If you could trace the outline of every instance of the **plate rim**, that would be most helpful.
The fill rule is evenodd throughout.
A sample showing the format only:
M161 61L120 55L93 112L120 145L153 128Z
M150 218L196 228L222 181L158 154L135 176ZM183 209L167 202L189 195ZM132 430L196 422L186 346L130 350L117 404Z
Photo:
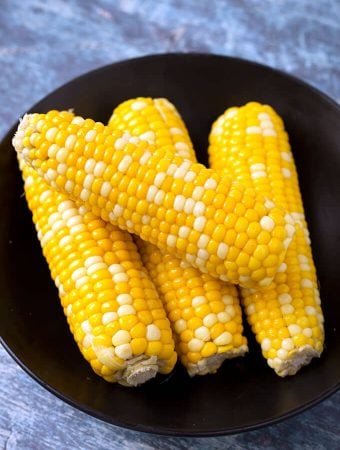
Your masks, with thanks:
M58 398L74 408L106 423L134 431L166 436L189 437L202 437L225 436L259 429L269 425L273 425L292 417L318 404L337 392L340 388L340 380L334 385L328 388L311 400L277 417L253 423L249 425L214 429L207 431L201 431L193 429L181 430L157 426L156 430L151 426L138 424L135 426L119 420L119 416L113 419L109 416L83 404L60 392L54 387L42 379L27 366L14 351L2 336L0 336L0 342L5 350L21 368L35 381L41 386ZM190 57L211 59L211 58L228 60L232 62L255 66L263 70L269 71L282 77L287 78L306 89L311 90L334 108L335 108L340 115L340 104L323 91L304 80L281 69L274 68L265 64L239 57L226 55L215 53L193 52L168 52L164 53L154 53L115 61L85 72L73 78L58 86L40 99L20 116L21 117L35 109L37 105L44 101L51 95L65 88L76 81L80 80L104 71L109 70L113 67L121 66L135 62L177 57L182 58ZM0 139L0 145L4 141L11 138L19 122L17 120Z

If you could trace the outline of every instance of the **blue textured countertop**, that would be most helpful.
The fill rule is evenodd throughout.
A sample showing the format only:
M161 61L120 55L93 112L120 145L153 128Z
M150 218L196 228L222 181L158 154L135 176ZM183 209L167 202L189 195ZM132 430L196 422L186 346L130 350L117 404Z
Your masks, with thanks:
M119 1L3 0L0 11L0 136L4 134L23 112L42 97L65 82L91 69L123 59L147 54L180 51L197 51L239 56L267 64L299 76L340 102L340 2L336 0L268 0L262 1L248 0L191 0L153 1L123 0ZM201 439L171 438L142 434L108 425L78 411L59 400L36 383L0 347L0 448L9 450L134 449L255 449L340 449L340 392L307 411L283 422L263 429L227 437Z

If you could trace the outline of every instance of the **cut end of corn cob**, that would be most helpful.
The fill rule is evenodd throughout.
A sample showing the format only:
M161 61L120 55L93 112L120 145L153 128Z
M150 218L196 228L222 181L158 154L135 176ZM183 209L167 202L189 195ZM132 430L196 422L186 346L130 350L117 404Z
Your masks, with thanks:
M153 378L157 375L158 371L157 357L153 356L148 358L141 356L129 361L127 366L121 375L119 382L119 384L129 387L135 387L143 384Z
M244 356L248 351L248 345L241 345L240 347L232 349L231 350L216 354L210 357L204 358L196 363L187 362L187 369L188 373L191 377L196 375L200 375L215 374L225 361L231 359Z
M294 375L303 367L309 364L313 358L320 357L322 351L318 351L310 345L306 345L296 349L287 355L287 359L285 360L279 359L281 358L268 359L268 365L275 370L278 375L282 377Z
M83 206L79 206L62 194L52 190L42 178L20 158L19 161L25 183L25 192L29 207L32 212L39 239L53 278L58 289L60 298L69 326L81 352L96 373L109 382L116 382L128 386L137 386L156 376L158 372L166 374L172 370L177 360L169 321L155 288L142 264L138 251L130 235L97 217Z
M154 148L147 142L107 127L100 123L74 116L71 112L50 111L46 114L31 114L24 117L13 140L17 152L54 188L83 203L101 217L182 259L206 273L245 287L266 286L270 283L283 259L295 230L291 225L289 215L254 191L227 177L222 177L216 172L174 154L173 148Z
M280 207L286 210L291 219L289 226L295 228L295 234L282 263L271 284L265 289L241 289L242 299L248 321L261 347L263 355L279 376L293 375L302 367L310 362L312 358L319 357L322 351L324 339L323 318L315 266L313 260L308 229L305 217L294 160L282 119L277 114L270 106L252 102L240 107L229 108L217 119L212 128L209 139L209 155L211 166L215 167L266 197L271 199Z

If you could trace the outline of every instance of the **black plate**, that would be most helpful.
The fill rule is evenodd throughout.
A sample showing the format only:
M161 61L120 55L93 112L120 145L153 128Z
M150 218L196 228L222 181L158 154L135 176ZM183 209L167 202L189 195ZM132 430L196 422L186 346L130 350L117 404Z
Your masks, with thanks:
M1 299L0 308L0 327L3 344L19 364L42 385L73 406L113 424L141 431L165 434L201 436L234 433L272 423L308 408L337 390L340 378L339 298L340 286L340 132L340 108L326 96L297 79L275 70L239 59L199 54L171 54L139 58L111 65L89 73L72 81L49 95L33 107L32 111L45 112L50 109L74 108L76 113L106 122L114 106L126 99L137 96L165 96L177 106L186 121L201 161L206 162L207 137L213 120L229 106L242 104L251 100L269 103L282 115L289 133L300 176L301 187L309 223L320 284L326 323L326 348L322 357L293 377L281 379L268 368L252 338L250 342L250 353L245 358L227 362L216 375L190 379L180 366L168 377L160 377L137 389L130 389L107 383L94 375L78 351L66 324L55 289L40 249L22 193L22 186L11 144L12 129L1 143L0 162L1 171L0 276Z

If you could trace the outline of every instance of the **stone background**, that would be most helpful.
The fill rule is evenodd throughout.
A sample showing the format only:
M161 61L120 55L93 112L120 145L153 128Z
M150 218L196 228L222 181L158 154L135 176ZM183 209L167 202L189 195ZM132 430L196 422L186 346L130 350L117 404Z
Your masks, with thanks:
M105 64L128 58L152 53L196 51L238 56L270 65L300 77L340 102L340 2L336 0L146 0L95 1L78 0L0 0L0 137L4 134L23 112L48 93L76 76ZM182 449L283 449L340 450L340 392L315 407L281 423L259 430L232 436L202 439L158 437L121 429L101 422L70 407L45 390L20 369L4 350L0 347L0 449L9 450L133 449L138 450L161 449L165 450Z

